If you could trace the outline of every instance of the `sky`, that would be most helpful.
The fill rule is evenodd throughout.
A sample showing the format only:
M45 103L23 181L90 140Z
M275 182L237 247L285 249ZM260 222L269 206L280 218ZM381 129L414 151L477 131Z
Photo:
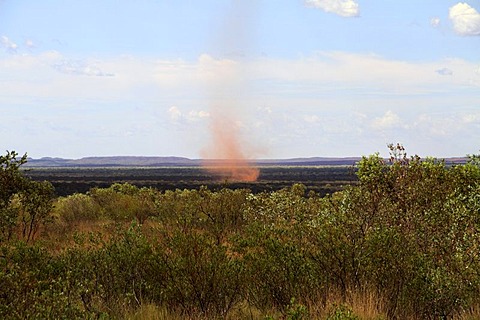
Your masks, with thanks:
M207 157L212 145L222 141L211 137L219 130L211 129L220 121L227 130L233 130L246 158L342 157L368 155L377 152L388 156L387 143L402 143L409 155L441 157L463 156L480 152L480 1L417 0L181 0L0 0L0 148L25 153L34 158L47 157L75 158L113 155Z

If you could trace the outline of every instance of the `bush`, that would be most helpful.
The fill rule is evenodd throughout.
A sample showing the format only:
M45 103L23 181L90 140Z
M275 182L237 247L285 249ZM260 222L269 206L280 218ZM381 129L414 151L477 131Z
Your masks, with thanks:
M58 199L55 204L54 214L61 219L61 220L69 225L74 225L80 222L90 221L94 221L100 218L100 206L96 204L90 195L76 193L72 195Z
M208 234L194 232L185 234L181 231L175 231L164 238L164 262L167 272L167 279L165 291L165 300L170 310L178 310L189 317L224 318L233 307L242 299L244 286L243 273L244 268L241 259L229 252L226 245L218 244L215 238Z
M86 195L77 194L57 200L55 214L72 226L82 221L94 223L108 221L102 234L75 233L76 244L63 251L14 241L15 227L24 226L26 240L31 240L39 226L50 218L51 189L46 185L22 183L22 189L10 189L1 204L0 281L0 318L120 318L145 309L159 310L178 317L201 318L232 318L240 308L248 308L251 317L267 312L286 319L300 319L325 316L329 319L357 319L364 316L354 303L359 293L368 293L380 301L371 308L391 319L422 319L459 318L480 303L480 232L480 166L476 162L450 167L442 161L407 156L402 146L391 145L391 160L386 162L377 155L365 157L358 163L359 184L322 198L312 193L306 194L305 186L297 185L279 191L254 194L247 190L181 190L160 192L127 184L116 184L104 189L93 189ZM341 303L329 309L332 301ZM127 221L135 221L126 228Z
M89 316L83 309L78 302L73 300L64 268L60 259L56 259L43 249L37 246L28 246L23 243L19 243L13 246L1 248L1 262L0 281L2 288L0 292L0 319L83 319Z
M334 307L332 311L328 314L327 319L328 320L360 320L360 318L347 306L343 304Z

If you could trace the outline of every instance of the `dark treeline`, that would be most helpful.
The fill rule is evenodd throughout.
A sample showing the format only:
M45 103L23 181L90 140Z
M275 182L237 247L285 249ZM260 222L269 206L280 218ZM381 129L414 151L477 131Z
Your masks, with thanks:
M248 189L210 188L163 190L123 183L56 198L52 197L48 183L32 182L17 169L23 162L11 154L1 157L0 182L2 186L0 214L2 221L0 232L0 318L11 319L104 318L166 319L477 319L480 315L480 162L478 156L471 156L468 163L449 167L441 160L407 156L401 145L390 145L391 159L386 161L377 155L362 158L356 167L358 183L324 196L298 183L280 190L255 193Z
M296 183L300 183L306 186L308 190L312 190L322 195L341 190L342 186L354 183L358 180L352 166L283 166L260 167L260 173L259 180L251 183L231 181L215 177L209 172L199 167L181 167L141 168L137 167L94 168L28 168L25 175L36 181L50 181L55 188L56 194L60 196L66 196L76 193L85 193L95 187L107 187L115 183L128 183L140 187L150 187L161 191L181 189L198 189L206 185L209 189L216 190L227 187L231 189L249 189L253 194L265 191L277 191Z

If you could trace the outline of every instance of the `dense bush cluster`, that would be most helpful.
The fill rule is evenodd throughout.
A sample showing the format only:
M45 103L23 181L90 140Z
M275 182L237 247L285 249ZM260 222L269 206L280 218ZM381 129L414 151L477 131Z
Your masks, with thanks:
M255 319L472 319L480 315L480 168L478 157L472 156L470 163L450 167L440 160L407 156L402 146L391 145L391 161L385 161L378 154L363 158L357 165L359 184L323 197L298 184L279 191L254 194L244 189L158 191L125 184L115 184L108 188L95 188L86 193L57 198L52 209L47 187L1 189L2 236L0 247L0 318L137 318L146 313L161 315L157 318ZM25 217L36 216L40 230L36 239L23 231ZM15 174L16 170L10 172L5 165L1 174Z

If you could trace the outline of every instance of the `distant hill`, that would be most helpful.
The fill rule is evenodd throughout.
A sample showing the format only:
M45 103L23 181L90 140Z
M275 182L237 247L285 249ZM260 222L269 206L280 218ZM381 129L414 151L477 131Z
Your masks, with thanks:
M79 159L69 159L45 157L38 159L29 158L25 167L154 167L177 166L201 166L204 161L199 159L192 159L181 157L153 157L131 156L111 156L109 157L87 157ZM278 165L289 166L307 166L330 165L352 165L362 158L331 158L313 157L310 158L274 159L269 159L251 160L252 165L261 166L274 166ZM208 160L208 164L221 164L223 160Z
M196 166L200 165L200 161L181 157L153 157L131 156L112 156L110 157L87 157L79 159L71 159L53 158L47 157L39 159L32 159L30 157L25 165L27 167L140 167L145 166L149 167L172 166Z
M87 157L79 159L69 159L45 157L38 159L29 158L24 167L170 167L185 167L190 166L192 167L201 166L204 161L200 159L191 159L183 157L176 157L172 156L166 157L121 156L111 156L109 157ZM312 157L308 158L274 159L264 159L252 160L251 164L257 166L318 166L353 165L361 159L361 157ZM449 158L445 159L447 164L458 164L466 162L466 158L458 157L456 158ZM212 165L217 164L221 165L222 160L209 160L208 163Z
M348 157L340 158L318 157L311 157L309 158L302 158L280 159L263 159L254 161L256 164L262 166L271 165L294 166L301 166L336 165L353 165L361 159L361 157Z

